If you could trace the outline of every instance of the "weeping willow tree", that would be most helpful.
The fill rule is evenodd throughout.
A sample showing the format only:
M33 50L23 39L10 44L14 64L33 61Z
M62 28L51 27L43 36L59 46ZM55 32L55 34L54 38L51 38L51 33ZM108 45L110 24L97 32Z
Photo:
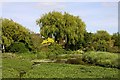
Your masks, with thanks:
M79 16L74 16L70 14L65 12L63 15L61 12L57 12L53 11L54 12L50 12L46 14L45 14L36 21L38 23L36 24L40 26L40 34L46 38L50 37L53 38L54 38L54 40L58 43L63 43L63 42L65 43L65 47L67 48L71 46L73 47L77 46L81 46L77 44L80 43L84 38L84 34L86 31L86 27L85 29L86 25L85 24Z

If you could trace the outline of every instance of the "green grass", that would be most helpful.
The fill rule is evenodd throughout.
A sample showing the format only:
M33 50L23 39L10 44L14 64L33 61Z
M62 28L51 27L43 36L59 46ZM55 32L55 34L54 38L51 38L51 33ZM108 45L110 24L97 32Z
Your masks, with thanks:
M29 78L117 78L118 76L118 69L106 68L96 66L92 66L76 65L66 64L50 63L44 63L38 66L35 66L33 69L28 71L26 75L24 75L25 79L26 77Z
M18 54L20 55L14 55L14 57L9 57L12 55L8 54L10 55L3 54L4 56L3 55L2 66L3 66L2 71L2 77L5 78L19 78L19 75L20 71L26 71L26 75L25 73L22 77L27 78L117 78L118 76L118 71L120 71L120 69L114 68L109 68L96 66L80 65L67 64L53 63L43 63L39 65L36 65L32 66L32 62L30 61L33 59L28 59L29 57L34 57L33 54L30 56L30 54L29 55L25 54L26 55L20 54L22 55ZM25 57L20 57L21 55ZM27 57L24 56L27 55Z
M2 62L2 77L5 78L19 78L19 74L21 70L22 72L23 70L27 72L28 71L31 69L32 63L28 60L12 59L3 59Z

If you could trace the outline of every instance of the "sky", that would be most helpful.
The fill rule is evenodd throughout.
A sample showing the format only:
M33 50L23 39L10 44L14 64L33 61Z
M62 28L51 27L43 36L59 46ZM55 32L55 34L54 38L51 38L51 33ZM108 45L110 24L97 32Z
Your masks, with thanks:
M49 12L50 11L68 12L69 13L75 16L78 16L85 22L86 26L86 30L89 32L96 32L98 30L105 30L109 32L111 34L118 32L118 3L116 2L3 2L1 7L2 9L2 17L5 18L11 19L19 23L32 31L39 33L40 28L38 27L40 26L36 25L36 20L42 16L44 14Z

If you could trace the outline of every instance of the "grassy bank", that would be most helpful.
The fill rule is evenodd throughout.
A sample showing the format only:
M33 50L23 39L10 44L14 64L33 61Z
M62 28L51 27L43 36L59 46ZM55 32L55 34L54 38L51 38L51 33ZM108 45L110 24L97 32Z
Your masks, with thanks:
M80 65L70 64L54 63L43 63L35 65L31 65L34 64L30 61L33 59L29 59L29 57L34 57L35 59L35 55L33 56L33 54L30 56L30 53L26 58L24 54L24 56L19 54L20 55L6 54L8 55L4 54L6 55L3 54L3 58L2 62L3 66L2 77L5 78L19 78L20 76L21 71L23 71L26 73L20 77L29 78L118 78L118 71L120 71L120 69L114 68L109 68L97 66L84 65L78 64Z

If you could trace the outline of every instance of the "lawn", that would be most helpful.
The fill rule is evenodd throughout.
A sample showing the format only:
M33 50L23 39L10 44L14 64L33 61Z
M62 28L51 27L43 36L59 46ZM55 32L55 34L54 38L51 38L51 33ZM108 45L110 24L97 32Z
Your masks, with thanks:
M34 64L28 59L24 59L24 58L22 59L20 55L18 56L14 56L10 57L10 54L7 58L7 56L3 56L2 65L3 63L2 67L3 71L2 69L2 77L5 78L18 78L20 77L20 73L21 71L25 71L27 73L22 76L24 78L118 78L118 71L120 71L120 69L114 68L109 68L97 66L84 65L78 64L80 65L70 64L54 63L43 63L35 65L31 65Z
M107 68L100 67L96 66L92 66L78 65L65 64L53 63L46 63L44 64L43 62L43 64L36 66L32 69L27 72L24 76L24 77L31 78L117 78L118 76L118 71L117 69Z

